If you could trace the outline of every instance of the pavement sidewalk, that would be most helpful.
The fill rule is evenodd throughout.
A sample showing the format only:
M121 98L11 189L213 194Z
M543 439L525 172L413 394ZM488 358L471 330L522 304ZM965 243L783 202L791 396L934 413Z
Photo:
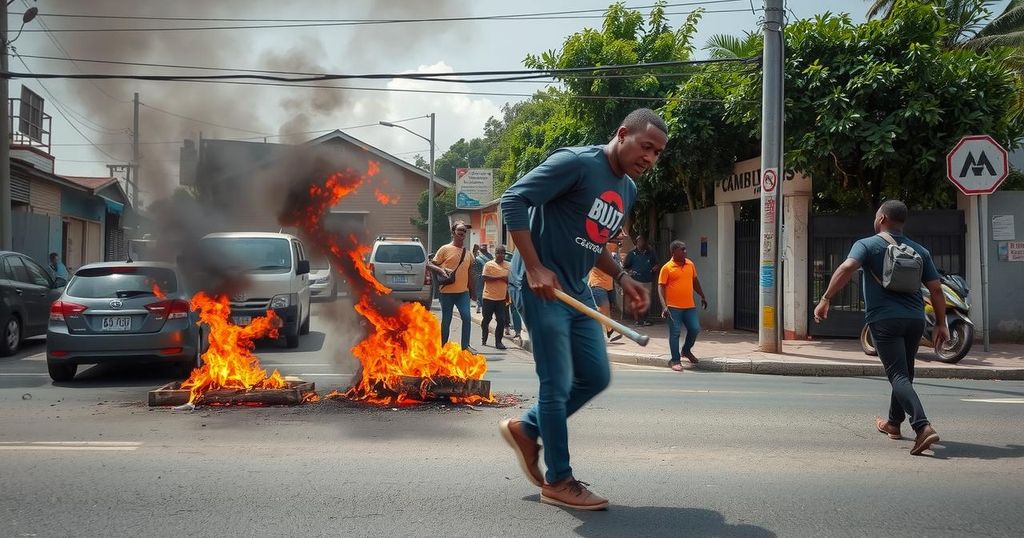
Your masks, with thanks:
M868 376L885 376L884 370L878 358L864 355L857 339L793 340L783 341L783 354L771 354L757 351L757 334L739 331L708 331L701 332L693 351L700 361L696 366L682 360L683 368L721 372L778 375L845 377ZM921 378L951 378L997 380L1024 380L1024 345L995 343L991 345L992 351L985 353L980 342L975 342L969 354L957 364L947 364L939 361L931 350L921 349L916 361L915 376ZM649 343L645 348L626 338L608 344L609 359L618 363L668 367L669 353L667 324L658 319L652 326L636 329L650 337ZM472 345L478 345L481 316L474 311L473 318L476 328ZM529 350L529 334L523 330L523 348ZM506 337L506 345L517 345Z

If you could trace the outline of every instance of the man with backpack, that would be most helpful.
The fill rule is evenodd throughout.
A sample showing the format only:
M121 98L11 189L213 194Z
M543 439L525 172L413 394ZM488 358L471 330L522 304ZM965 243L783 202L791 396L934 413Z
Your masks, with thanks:
M814 312L816 323L827 318L830 300L846 285L859 268L864 268L863 286L866 308L865 319L892 388L888 419L876 418L876 429L892 439L901 439L900 425L908 415L916 436L911 455L919 455L940 439L927 417L913 385L914 359L925 328L924 303L920 288L923 282L930 294L935 316L934 344L938 350L950 336L945 321L945 302L938 273L928 250L902 235L909 209L902 201L890 200L883 203L876 214L874 224L877 235L857 240L846 259L837 269Z

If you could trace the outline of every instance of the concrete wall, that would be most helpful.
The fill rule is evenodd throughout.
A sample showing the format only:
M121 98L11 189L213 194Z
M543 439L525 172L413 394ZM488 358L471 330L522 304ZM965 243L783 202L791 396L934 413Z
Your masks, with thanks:
M724 306L717 300L719 293L719 210L715 206L706 209L670 214L666 219L669 228L668 241L663 245L657 245L658 262L667 262L670 257L668 246L669 242L676 239L684 241L687 245L687 255L695 264L700 282L709 303L709 310L701 312L701 325L706 328L721 328L719 310ZM732 306L729 305L728 318L732 317ZM702 243L706 243L706 247L702 248Z
M1024 277L1024 262L1013 262L1000 260L999 245L1006 241L993 241L993 231L990 228L988 257L989 265L989 315L991 330L990 337L994 340L1005 340L1024 341ZM1012 215L1014 219L1014 240L1019 242L1024 241L1024 191L999 192L989 197L988 210L989 219L998 215ZM980 285L976 291L980 293Z

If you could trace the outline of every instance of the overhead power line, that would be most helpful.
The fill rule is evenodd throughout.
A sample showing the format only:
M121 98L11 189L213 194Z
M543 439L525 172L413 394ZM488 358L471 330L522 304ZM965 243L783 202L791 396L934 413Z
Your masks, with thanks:
M50 30L57 32L129 32L233 30L354 26L392 24L470 22L481 21L524 21L574 19L604 19L605 8L498 15L395 19L260 19L226 18L161 17L102 15L58 14L48 14L52 17L113 20L160 21L183 22L237 22L258 24L208 26L153 27L135 28L70 28ZM698 2L688 2L665 4L663 8L669 8L733 3L741 0L706 0ZM704 10L705 13L725 13L747 11L743 9ZM632 6L625 9L635 10L653 8L656 4L640 6ZM689 15L692 11L667 13L664 15ZM28 29L24 32L38 32L42 30Z
M377 73L355 74L325 74L296 76L290 77L267 74L247 73L234 73L211 75L190 75L186 74L164 75L140 74L64 74L16 73L0 74L0 78L111 80L186 81L252 80L296 83L359 79L366 80L385 80L399 79L463 83L500 82L579 74L616 73L641 69L656 69L700 65L739 63L750 64L760 61L759 57L677 61L541 70L511 70L440 73ZM486 78L462 78L458 77L490 77Z
M91 146L104 155L116 162L124 162L124 160L115 157L104 150L81 131L77 125L68 117L60 106L56 106L56 110L61 116L75 131L83 139ZM24 60L18 57L19 60L25 67L27 71L29 69ZM52 98L54 97L47 89L46 92Z

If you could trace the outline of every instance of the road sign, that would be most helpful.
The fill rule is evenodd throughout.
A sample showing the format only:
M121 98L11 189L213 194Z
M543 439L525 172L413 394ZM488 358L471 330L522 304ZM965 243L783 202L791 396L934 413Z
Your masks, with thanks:
M994 193L1009 174L1008 154L1006 150L988 135L964 136L947 155L947 177L964 195L982 195Z

